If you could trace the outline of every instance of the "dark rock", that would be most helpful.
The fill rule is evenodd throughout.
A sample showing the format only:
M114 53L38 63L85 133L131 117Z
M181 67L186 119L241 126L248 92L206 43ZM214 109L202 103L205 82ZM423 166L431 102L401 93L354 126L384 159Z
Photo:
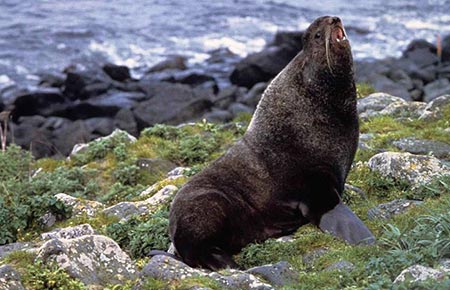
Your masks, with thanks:
M99 105L95 105L85 102L81 103L76 103L67 107L63 110L54 112L52 115L65 118L72 120L76 120L92 118L97 117L114 117L120 109L116 106L112 106L104 105L106 106Z
M438 141L432 140L421 140L413 138L404 138L393 142L393 145L400 149L400 150L415 154L432 155L436 157L441 159L446 158L450 158L450 145L446 143Z
M418 79L422 80L425 84L429 83L435 80L437 76L437 72L435 67L433 66L429 66L424 68L420 68L416 66L412 66L409 71L408 73L412 79Z
M371 80L375 78L379 75L383 75L384 76L388 75L392 68L390 63L394 60L390 59L387 59L377 62L357 61L356 60L354 64L355 68L355 81L360 82L371 83Z
M411 97L413 101L422 101L423 99L423 92L421 90L417 89L413 90L409 92Z
M211 76L205 74L194 72L187 72L189 73L182 72L184 73L175 74L173 82L178 83L186 84L192 86L190 87L194 87L211 88L215 95L218 91L218 87L215 78Z
M131 77L130 72L128 67L119 65L111 64L105 64L103 67L103 71L112 79L120 82L124 82L127 80L131 79Z
M230 86L220 91L217 96L213 101L215 106L221 109L226 109L234 102L245 94L246 90L245 88L234 86Z
M39 158L47 156L51 156L55 153L55 149L51 141L52 137L51 131L44 127L40 127L45 123L45 118L41 116L32 116L30 117L22 117L18 120L18 124L11 124L12 128L11 131L14 135L14 142L25 149L30 150L34 157Z
M252 114L254 110L254 109L251 108L243 104L239 103L233 103L228 109L234 117L238 116L239 114L246 113Z
M420 204L423 202L419 201L401 199L397 199L387 203L381 204L374 208L368 210L368 215L369 219L373 220L374 219L388 219L396 215L400 214L404 212L410 208Z
M186 62L186 57L178 55L174 55L169 57L165 60L155 65L148 70L147 73L151 73L158 72L166 70L183 70L187 69Z
M233 118L233 114L226 110L220 110L216 109L209 112L207 113L202 117L209 122L218 123L224 123L229 121Z
M145 94L141 92L131 92L111 91L107 92L109 93L87 100L86 102L92 105L103 107L114 107L117 109L116 112L123 108L131 109L139 102L146 100L147 98Z
M15 121L21 116L30 116L34 115L49 116L53 114L54 112L66 107L67 106L66 99L57 88L42 88L32 93L18 96L14 102L14 109L12 113L13 120Z
M407 58L414 62L416 64L420 67L425 67L431 65L436 65L438 62L438 58L436 54L424 49L418 49L420 50L415 50L407 54Z
M268 81L274 77L299 53L302 48L302 33L298 32L279 32L275 37L271 45L262 51L248 56L238 63L230 76L230 81L234 84L249 88L253 87L256 83Z
M442 62L450 62L450 35L447 35L447 36L443 38L442 43L442 55L441 60L442 58Z
M5 108L6 107L2 100L0 98L0 112L2 112Z
M263 93L267 86L267 83L257 83L252 87L248 93L238 100L240 102L253 108L257 108L256 107Z
M395 69L389 73L389 78L395 82L400 84L405 88L408 90L412 90L414 87L414 83L405 71L400 69Z
M427 84L424 88L424 100L425 102L429 102L440 96L447 94L450 94L450 81L447 79L439 79Z
M302 49L303 36L303 32L295 31L278 31L275 35L273 40L272 41L269 45L270 46L276 46L280 47L286 45L288 46L297 53Z
M235 60L238 56L231 51L231 50L226 47L223 47L209 52L210 56L206 61L207 63L212 64L218 64L229 63L233 61L234 58Z
M387 77L383 75L371 75L369 78L368 82L372 84L374 88L378 91L390 94L394 96L397 96L408 101L412 100L410 95L408 91L404 86L400 84L395 82Z
M61 128L67 124L70 123L70 120L65 118L57 117L49 117L47 118L46 118L44 123L43 123L42 127L47 129L51 131Z
M46 72L39 74L40 82L39 81L39 86L46 87L52 87L61 88L64 84L66 76L62 73L58 72Z
M105 73L101 70L89 69L91 70L77 70L69 71L66 78L65 83L64 95L72 100L79 99L87 99L98 94L99 91L104 91L104 89L110 86L111 82L111 78Z
M101 117L97 117L95 118L91 118L84 121L90 133L96 135L104 136L108 135L112 133L114 129L114 120L110 118Z
M450 65L445 65L447 66L441 65L443 66L438 67L437 72L439 78L443 78L450 79Z
M293 284L298 282L299 273L293 269L293 268L288 262L282 261L275 264L266 265L252 268L247 270L246 272L255 275L262 277L272 285L277 286L283 286L289 284Z
M146 87L147 95L152 98L137 105L134 114L140 129L159 123L176 124L197 118L207 111L213 106L208 95L201 90L193 89L186 85L165 83L155 83L149 82Z
M136 121L133 112L128 109L124 108L117 112L117 113L114 118L114 126L117 128L124 130L134 136L138 136L138 130Z
M72 150L75 145L81 143L85 143L93 139L93 138L88 127L83 121L80 120L70 123L65 126L54 131L53 130L54 142L59 154L63 156L68 156Z

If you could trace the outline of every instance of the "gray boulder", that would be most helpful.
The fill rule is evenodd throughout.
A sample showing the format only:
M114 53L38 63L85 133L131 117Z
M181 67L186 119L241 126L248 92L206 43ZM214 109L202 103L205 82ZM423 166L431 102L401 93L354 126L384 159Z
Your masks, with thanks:
M92 235L96 234L95 230L88 224L82 224L73 227L61 228L55 229L50 232L42 233L41 235L41 239L43 240L58 239L72 239L87 235Z
M248 269L246 272L262 278L267 281L272 285L277 286L282 286L297 283L298 281L299 274L287 261L282 261L275 264L264 265Z
M240 103L233 103L228 109L234 117L238 116L240 114L245 113L252 114L254 110L250 107Z
M231 121L231 120L233 117L232 113L226 110L214 109L210 112L205 114L203 117L206 121L214 123L223 123Z
M397 283L405 281L407 279L413 279L409 281L413 283L415 282L424 281L430 279L440 280L440 279L444 278L445 273L444 272L444 271L434 269L429 267L425 267L420 265L414 265L405 269L395 278L394 283Z
M368 165L371 170L378 172L384 176L392 178L395 180L402 180L410 183L414 186L418 186L429 182L435 178L445 175L450 175L450 167L447 166L438 159L432 156L418 155L414 155L409 153L387 152L374 155L368 162Z
M404 138L393 142L393 145L400 149L400 150L408 152L414 154L432 155L440 159L450 158L450 145L446 143L440 141L428 140L422 140L414 138Z
M360 117L371 117L376 112L382 111L384 109L389 105L393 103L406 103L406 101L401 98L397 97L384 93L374 93L370 95L357 101L357 110Z
M104 208L104 205L100 202L81 199L73 197L64 193L60 193L55 195L56 198L61 201L67 206L72 207L72 217L86 215L90 217L94 217L98 212Z
M267 87L268 83L263 82L255 84L252 88L251 88L247 94L246 94L240 99L238 101L253 108L257 108L256 107L259 102L264 91Z
M123 82L131 79L130 71L128 67L109 63L110 64L105 64L103 67L103 71L112 79L121 82Z
M32 251L38 246L36 243L32 242L15 242L17 243L12 243L5 245L0 246L0 260L9 255L10 253L18 251Z
M3 265L1 266L0 267L0 289L5 290L25 290L25 289L21 282L21 277L19 273L13 268L9 265Z
M146 92L150 99L137 105L134 111L134 114L140 129L151 126L158 123L175 124L198 118L210 109L212 105L209 95L202 90L198 89L193 89L186 85L178 84L147 82L145 88Z
M438 97L429 103L428 103L419 119L422 120L430 121L437 120L443 117L443 111L446 106L450 105L450 94L449 94Z
M166 281L181 280L193 277L208 277L218 282L224 289L237 289L248 290L252 289L265 290L274 289L274 287L268 284L263 282L253 275L245 272L234 270L226 270L227 273L210 272L206 270L194 269L183 263L170 257L158 255L153 257L140 273L140 280L134 289L138 290L145 289L144 285L145 279L152 278Z
M123 284L128 280L136 279L137 274L135 266L129 256L124 252L120 248L113 240L107 237L98 235L87 235L72 239L53 239L43 244L38 252L37 259L42 260L44 264L55 263L72 277L78 279L87 285Z

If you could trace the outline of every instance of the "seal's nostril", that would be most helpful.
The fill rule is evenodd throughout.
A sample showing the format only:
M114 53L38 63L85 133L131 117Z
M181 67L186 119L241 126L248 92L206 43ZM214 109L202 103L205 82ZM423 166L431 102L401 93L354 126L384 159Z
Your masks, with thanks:
M335 24L341 22L340 18L338 17L333 17L332 20L332 24Z

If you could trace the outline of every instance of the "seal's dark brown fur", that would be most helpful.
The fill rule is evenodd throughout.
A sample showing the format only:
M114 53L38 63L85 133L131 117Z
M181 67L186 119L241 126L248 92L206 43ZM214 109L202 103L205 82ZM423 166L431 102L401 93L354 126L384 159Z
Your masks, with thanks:
M270 84L263 95L247 131L241 140L207 168L190 180L175 197L170 212L170 235L179 256L190 266L217 269L236 266L231 257L249 243L292 233L305 223L312 223L352 243L358 243L365 239L373 240L371 233L362 223L339 199L357 147L358 137L358 122L356 108L356 94L353 76L351 49L339 18L326 16L314 21L304 34L304 48Z

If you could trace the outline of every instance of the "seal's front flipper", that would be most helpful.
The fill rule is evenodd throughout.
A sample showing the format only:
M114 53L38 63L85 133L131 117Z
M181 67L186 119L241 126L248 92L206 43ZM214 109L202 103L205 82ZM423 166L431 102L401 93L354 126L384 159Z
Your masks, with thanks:
M375 242L375 238L368 228L364 224L348 207L341 202L339 202L333 209L323 214L320 220L319 227L320 229L344 240L350 244L372 244Z

